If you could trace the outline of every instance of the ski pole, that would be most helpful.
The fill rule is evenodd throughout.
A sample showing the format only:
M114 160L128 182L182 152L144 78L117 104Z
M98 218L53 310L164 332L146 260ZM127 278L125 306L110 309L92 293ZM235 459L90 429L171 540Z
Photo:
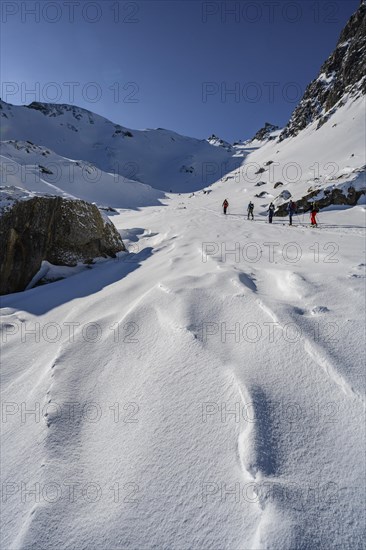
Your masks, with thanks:
M297 212L295 213L298 220L298 224L299 222L301 225L301 223L298 213Z

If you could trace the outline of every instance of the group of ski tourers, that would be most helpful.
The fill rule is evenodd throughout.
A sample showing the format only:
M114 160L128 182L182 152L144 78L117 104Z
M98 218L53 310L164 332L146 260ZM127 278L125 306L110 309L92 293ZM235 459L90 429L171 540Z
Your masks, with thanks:
M287 210L289 217L289 225L292 226L292 223L294 214L297 214L297 207L294 201L290 200L287 206ZM310 219L312 227L317 227L317 223L316 216L319 211L314 203L311 210ZM267 210L269 223L272 223L275 210L275 205L271 202ZM247 208L247 219L254 220L254 204L250 201ZM223 212L226 216L229 205L228 200L226 198L222 204Z
M292 225L293 215L298 213L297 212L297 207L295 202L291 200L290 200L287 206L287 210L289 217L289 225ZM310 212L310 218L311 226L313 227L317 227L317 223L316 216L319 211L315 203L313 203L312 208ZM272 202L270 206L272 205L274 211L274 207ZM270 218L270 223L272 223L272 221Z

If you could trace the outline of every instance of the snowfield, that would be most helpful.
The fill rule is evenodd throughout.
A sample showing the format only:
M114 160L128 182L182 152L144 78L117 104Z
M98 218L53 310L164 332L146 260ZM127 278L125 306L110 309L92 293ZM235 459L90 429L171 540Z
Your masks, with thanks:
M365 390L363 333L365 293L365 205L334 208L320 214L320 229L310 229L307 216L290 228L278 219L270 226L263 215L247 222L245 208L253 193L231 182L215 184L210 194L170 195L159 204L136 211L122 210L112 217L130 251L63 280L2 298L3 432L2 458L3 488L2 509L4 549L73 549L78 548L269 549L322 548L360 549L364 547ZM227 195L231 204L226 218L221 212L221 203Z
M220 177L240 165L233 157L233 151L227 151L225 147L212 145L206 140L187 137L162 128L141 130L132 130L113 123L107 119L84 109L69 105L37 104L33 107L11 105L0 100L1 132L1 140L30 141L35 144L50 149L61 156L70 159L80 159L90 162L103 172L118 174L124 178L146 184L165 191L181 192L200 190L203 186L213 183Z
M87 162L68 159L58 155L46 148L24 142L5 141L0 143L0 178L2 185L21 187L32 192L37 192L66 197L78 198L90 202L94 202L99 206L104 206L134 209L149 204L159 204L159 198L163 197L164 193L149 186L114 173L103 172L94 165Z
M258 192L263 191L268 192L267 202L278 196L280 192L286 189L290 191L295 202L308 193L309 188L321 190L332 185L337 186L356 179L361 172L362 176L360 182L365 190L365 176L366 160L365 156L366 108L365 95L354 98L344 98L344 105L339 106L328 120L317 130L318 121L312 123L294 138L288 138L279 143L275 140L263 142L253 142L243 146L243 151L251 151L252 145L258 145L256 149L244 159L243 165L232 173L236 182L245 182ZM266 185L259 189L254 185L263 181ZM280 181L284 186L275 189L274 185ZM260 170L264 170L261 174L256 174Z
M318 199L328 186L352 186L365 191L365 97L351 97L317 130L313 123L294 138L241 143L228 152L215 137L213 145L162 130L124 134L127 130L82 110L61 108L45 115L38 110L2 105L8 120L1 147L2 185L19 187L13 194L44 193L78 197L103 206L117 227L129 252L107 260L69 268L44 264L27 291L2 297L1 323L2 353L2 545L9 550L139 549L206 550L307 550L318 549L360 550L365 548L365 278L365 194L354 207L331 206L318 213L319 228L310 228L309 213L297 215L291 228L286 218L275 217L272 226L266 222L269 201L286 202L280 192L299 200L312 189L319 191ZM116 178L112 161L127 162L142 158L137 176ZM212 182L203 181L198 168L210 164ZM254 221L247 220L248 201L254 201ZM226 197L229 202L228 216L223 215L221 206ZM37 286L43 277L57 282Z

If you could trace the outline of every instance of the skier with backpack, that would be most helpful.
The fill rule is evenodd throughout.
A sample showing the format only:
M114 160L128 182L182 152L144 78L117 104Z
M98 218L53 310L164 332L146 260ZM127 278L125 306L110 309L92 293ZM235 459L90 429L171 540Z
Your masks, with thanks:
M228 205L229 207L229 204L227 199L225 199L222 205L223 209L223 212L226 216Z
M293 214L296 213L296 205L291 199L288 204L287 209L289 216L289 225L292 226L292 222Z
M253 214L254 208L254 204L250 201L247 209L248 215L247 219L249 220L249 219L251 215L251 219L254 220L254 216Z
M314 202L313 204L310 216L311 224L312 227L317 227L317 223L316 216L318 212L318 208L316 206Z
M268 209L269 222L271 225L273 217L275 211L275 207L273 203L271 202Z

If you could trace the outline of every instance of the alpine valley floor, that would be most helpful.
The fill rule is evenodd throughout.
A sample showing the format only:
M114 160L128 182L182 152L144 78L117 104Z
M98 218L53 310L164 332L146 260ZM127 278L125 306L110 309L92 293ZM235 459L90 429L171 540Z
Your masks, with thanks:
M278 219L270 226L263 215L247 222L240 193L231 196L227 188L218 187L208 195L169 195L161 204L132 211L122 210L112 218L130 251L63 280L2 298L3 421L2 426L2 546L8 550L111 549L231 550L336 548L357 550L365 547L365 428L364 325L365 313L365 205L321 211L319 228L312 230L302 216L291 229ZM219 207L228 193L231 207L226 218Z

